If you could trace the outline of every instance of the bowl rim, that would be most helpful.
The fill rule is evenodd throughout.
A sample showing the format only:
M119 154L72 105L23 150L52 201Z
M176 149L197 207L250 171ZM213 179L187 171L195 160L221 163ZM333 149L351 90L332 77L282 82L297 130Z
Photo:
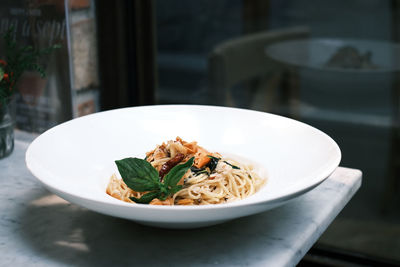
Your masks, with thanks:
M319 185L331 175L339 165L341 160L341 151L338 145L330 136L318 129L305 123L286 117L270 113L240 108L206 105L176 104L168 104L166 105L154 105L140 106L121 108L103 111L72 119L62 123L49 129L40 135L36 137L28 147L25 156L25 162L28 169L33 175L37 179L47 188L51 191L66 195L72 198L77 198L86 201L90 201L98 204L123 207L143 210L172 210L176 211L213 210L240 207L254 205L270 204L277 203L291 199L308 191ZM262 114L269 116L278 117L281 119L287 120L309 128L323 136L333 145L336 155L335 159L330 165L307 182L305 186L293 190L292 187L287 187L291 190L282 191L278 196L264 199L252 199L247 201L244 199L228 203L203 205L180 206L178 205L168 206L131 203L126 202L116 199L111 199L110 201L87 197L75 193L70 190L62 190L56 186L47 179L35 167L30 159L37 142L48 135L79 120L87 120L91 118L101 116L106 113L119 112L123 112L127 110L137 109L172 108L194 108L228 109L235 110L239 112L246 112Z

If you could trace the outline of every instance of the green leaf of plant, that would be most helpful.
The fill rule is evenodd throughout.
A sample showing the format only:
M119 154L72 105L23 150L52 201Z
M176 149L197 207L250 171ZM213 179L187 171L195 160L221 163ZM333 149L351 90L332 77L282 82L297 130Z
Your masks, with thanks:
M140 199L134 197L130 197L131 200L137 203L147 204L153 200L154 198L158 198L160 194L160 192L158 191L153 191L148 193L147 193L143 195Z
M0 80L1 82L4 76L4 71L2 67L0 67Z
M142 159L136 158L127 158L115 161L118 168L120 174L124 182L132 189L138 192L150 191L154 190L159 189L159 182L158 173L156 169L148 162Z
M194 160L194 157L193 157L186 162L187 163L177 165L172 168L165 176L164 179L164 183L167 187L171 187L176 186L176 185L187 171L193 164Z
M7 62L7 73L11 74L11 75L5 84L4 77L4 70L3 68L0 74L0 81L2 84L0 88L0 98L8 97L12 95L15 90L15 86L12 86L12 84L16 84L24 71L31 70L38 71L42 78L46 76L45 70L39 62L40 58L45 55L49 55L53 51L61 47L60 43L43 49L35 49L31 46L19 46L15 40L14 36L16 32L14 26L12 26L2 35L4 42L3 53L5 58L4 58ZM7 93L1 92L3 91Z

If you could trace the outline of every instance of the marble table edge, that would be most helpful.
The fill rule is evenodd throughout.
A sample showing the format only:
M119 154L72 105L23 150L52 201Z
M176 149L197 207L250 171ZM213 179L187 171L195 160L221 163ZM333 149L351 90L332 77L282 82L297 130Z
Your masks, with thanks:
M320 223L315 230L318 234L310 235L309 238L303 243L305 243L304 247L297 252L292 260L288 261L281 266L295 266L300 261L313 245L317 242L319 238L326 230L346 205L351 199L361 186L362 182L362 171L360 170L346 167L342 167L338 166L335 170L326 180L330 179L339 183L350 185L348 186L342 187L347 190L344 197L339 202L332 206L331 216L326 216ZM320 186L324 186L323 182Z

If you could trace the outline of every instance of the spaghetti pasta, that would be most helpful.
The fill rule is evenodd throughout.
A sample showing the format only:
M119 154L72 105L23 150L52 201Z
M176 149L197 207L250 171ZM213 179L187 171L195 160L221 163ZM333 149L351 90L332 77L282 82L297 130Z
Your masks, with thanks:
M153 150L146 153L146 160L161 174L165 171L169 171L170 167L177 161L182 164L194 156L194 162L192 167L187 171L178 184L183 188L163 201L156 198L152 200L149 204L156 205L202 205L227 203L245 198L257 192L266 182L266 178L260 177L254 170L254 166L241 163L231 158L222 156L218 153L211 153L197 144L197 142L186 142L177 136L176 140L172 140L157 146ZM111 178L106 190L107 194L123 201L135 203L131 199L131 197L139 198L144 195L144 192L136 192L127 186L123 180L117 178L115 173ZM163 175L160 175L161 181Z

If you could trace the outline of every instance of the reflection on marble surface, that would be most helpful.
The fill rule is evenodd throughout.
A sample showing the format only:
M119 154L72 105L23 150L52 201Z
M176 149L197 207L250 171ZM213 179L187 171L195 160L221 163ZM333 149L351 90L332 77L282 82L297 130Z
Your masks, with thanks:
M361 174L358 170L338 168L332 176L312 191L279 208L256 215L235 220L227 223L206 228L187 230L170 230L147 227L125 220L98 214L65 201L47 191L27 170L24 163L24 155L28 144L17 140L15 150L11 156L0 161L0 246L2 257L0 266L18 266L27 265L31 266L94 265L105 265L116 266L129 264L153 266L161 264L167 266L206 266L220 264L232 266L265 266L272 263L276 266L291 266L298 262L359 188L361 181Z

